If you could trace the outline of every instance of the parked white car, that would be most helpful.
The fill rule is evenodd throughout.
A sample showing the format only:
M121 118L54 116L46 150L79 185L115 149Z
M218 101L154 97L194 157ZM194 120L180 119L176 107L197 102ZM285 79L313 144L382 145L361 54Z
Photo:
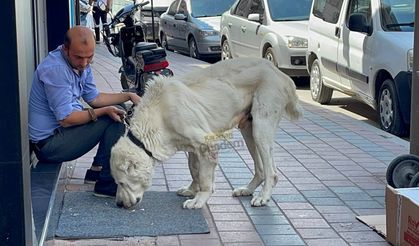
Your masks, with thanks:
M307 49L307 28L310 9L313 0L237 0L230 9L222 15L220 27L222 51L221 56L222 59L228 59L238 57L262 57L272 61L277 67L290 76L308 76L305 57Z
M386 131L401 136L405 135L409 132L411 85L413 58L413 35L415 0L314 0L309 21L309 31L307 61L308 70L311 76L310 85L312 98L316 101L324 104L330 102L333 90L338 90L363 101L378 111L379 115L381 128Z

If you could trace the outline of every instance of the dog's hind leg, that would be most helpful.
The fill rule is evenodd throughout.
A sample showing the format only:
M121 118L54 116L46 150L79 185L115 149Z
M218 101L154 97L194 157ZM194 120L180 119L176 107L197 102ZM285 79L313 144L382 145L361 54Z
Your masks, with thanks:
M189 169L192 179L191 185L187 186L181 187L177 192L178 195L188 197L193 197L199 190L199 174L198 165L199 165L197 156L196 154L192 152L188 152L188 163Z
M208 151L201 152L197 154L198 161L197 166L198 164L198 169L199 191L195 195L193 199L186 200L183 204L183 207L189 209L198 208L202 208L206 203L210 197L213 192L214 182L215 169L217 164L217 154L211 153L211 150L206 150Z
M264 180L262 189L260 193L252 198L251 203L252 206L265 206L271 197L273 188L276 184L278 180L278 176L276 170L273 159L273 149L275 132L283 113L285 103L279 97L277 100L273 100L269 97L270 93L269 88L258 88L260 89L254 99L252 107L252 112L253 120L252 124L253 128L253 136L257 150L260 156L262 163ZM270 98L267 101L266 98Z
M244 139L247 147L253 159L255 168L255 172L254 176L247 186L245 186L234 189L233 194L233 196L247 196L252 195L256 188L263 182L264 178L262 163L261 159L256 147L254 140L252 130L253 132L253 129L252 124L248 124L245 128L241 129L241 132Z

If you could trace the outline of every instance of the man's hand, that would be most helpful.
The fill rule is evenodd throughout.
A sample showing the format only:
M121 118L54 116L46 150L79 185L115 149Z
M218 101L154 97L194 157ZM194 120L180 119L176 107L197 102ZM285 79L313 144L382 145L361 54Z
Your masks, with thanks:
M131 99L129 99L134 105L138 105L139 101L140 103L141 97L136 94L137 93L128 92L129 94L129 98Z
M124 119L126 112L123 110L116 108L118 107L112 106L107 106L106 109L106 114L110 117L115 121L120 122Z

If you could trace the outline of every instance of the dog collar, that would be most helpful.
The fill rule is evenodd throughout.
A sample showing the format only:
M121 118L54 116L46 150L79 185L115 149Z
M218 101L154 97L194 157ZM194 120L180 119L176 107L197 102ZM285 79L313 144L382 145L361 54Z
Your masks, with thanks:
M150 155L150 157L155 159L151 152L147 149L146 148L142 141L138 139L138 138L134 136L131 130L129 130L127 135L130 140L136 145L144 150L149 157Z

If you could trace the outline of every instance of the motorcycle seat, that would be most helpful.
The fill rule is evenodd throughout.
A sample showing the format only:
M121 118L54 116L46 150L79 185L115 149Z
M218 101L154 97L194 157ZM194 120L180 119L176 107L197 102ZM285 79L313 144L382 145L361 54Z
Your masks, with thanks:
M157 44L156 43L148 42L140 42L136 44L133 49L134 49L134 53L139 52L137 51L141 51L148 50L158 48Z

